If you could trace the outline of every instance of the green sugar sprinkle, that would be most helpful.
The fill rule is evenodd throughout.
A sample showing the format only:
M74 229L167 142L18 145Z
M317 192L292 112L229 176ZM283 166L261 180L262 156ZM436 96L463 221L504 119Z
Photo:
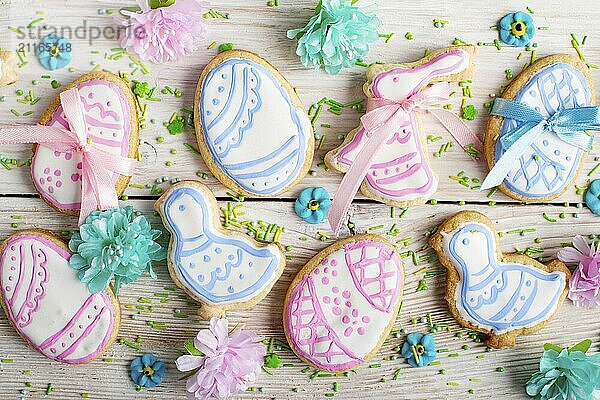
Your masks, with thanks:
M504 367L498 367L494 370L497 372L503 372L505 371Z
M449 386L458 386L461 385L457 382L447 382L446 384Z
M542 214L544 219L547 220L547 221L552 223L557 222L557 220L553 218L552 218L545 213L547 212L545 212Z
M407 33L403 36L408 40L414 40L414 35L410 32L405 32Z
M118 343L121 344L122 344L135 350L141 350L141 347L134 344L130 342L125 339L118 339Z
M49 383L46 390L46 395L50 395L56 390L54 385L51 383Z
M235 49L234 48L234 44L232 43L222 43L219 47L219 53L231 50Z

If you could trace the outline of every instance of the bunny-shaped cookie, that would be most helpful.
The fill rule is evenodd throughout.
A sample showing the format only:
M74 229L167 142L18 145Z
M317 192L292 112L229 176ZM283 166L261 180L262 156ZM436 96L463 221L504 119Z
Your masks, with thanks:
M415 204L424 204L437 190L438 180L431 168L427 152L426 141L419 118L415 113L406 113L406 117L398 127L396 132L378 152L369 170L361 187L362 192L368 197L393 206L402 207ZM472 58L476 50L473 46L453 46L436 51L414 63L375 65L367 70L367 82L364 87L365 94L371 98L379 98L399 102L404 100L435 82L447 82L468 79L472 71ZM364 146L369 137L362 125L350 133L341 146L327 153L325 160L328 166L341 172L346 172Z

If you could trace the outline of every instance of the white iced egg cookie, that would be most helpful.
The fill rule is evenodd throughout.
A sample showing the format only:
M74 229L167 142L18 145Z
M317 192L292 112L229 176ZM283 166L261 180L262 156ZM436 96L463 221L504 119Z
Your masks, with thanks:
M292 187L305 176L312 162L314 147L314 140L312 126L299 98L285 78L272 66L258 55L243 50L232 50L220 54L209 63L201 74L197 88L195 102L195 125L200 152L212 173L228 188L246 196L265 197L277 195Z
M596 96L592 77L586 63L574 56L563 54L557 54L540 59L525 69L511 82L503 93L502 98L521 103L538 112L545 118L551 117L562 110L596 105ZM546 130L532 142L519 156L506 176L499 189L512 198L529 203L547 202L558 197L570 187L577 176L586 158L587 152L575 145L563 140L552 131ZM492 115L488 123L485 136L485 151L488 168L492 168L509 147L503 145L502 138L506 137L516 128L526 126L524 122Z
M303 360L319 369L334 372L349 370L372 358L379 349L392 328L401 302L404 279L404 271L402 262L392 245L378 235L363 234L354 236L337 242L320 252L303 267L292 281L285 300L283 317L286 336L294 352Z
M119 303L110 289L96 294L90 294L86 285L77 278L77 271L69 266L70 253L66 244L50 232L42 230L34 229L17 232L5 240L0 251L0 290L2 305L10 321L17 331L32 347L51 360L72 364L86 363L100 356L113 342L118 332L120 320L120 308Z
M125 157L136 158L139 142L139 129L136 102L128 85L120 78L110 73L102 72L95 72L84 75L66 87L65 90L77 88L84 108L88 139L101 146L102 150ZM31 166L31 173L34 184L43 199L54 208L67 214L75 215L79 213L81 202L82 178L82 153L60 152L43 145L35 145ZM68 129L69 125L57 95L40 118L39 123L43 125L63 127ZM120 196L126 188L130 177L114 174L111 178Z
M437 251L440 261L448 270L446 298L453 316L464 326L487 334L486 344L491 347L499 348L507 346L514 346L516 336L532 333L542 328L558 310L568 291L569 269L561 262L555 259L545 265L526 255L514 254L503 254L499 249L498 236L492 227L492 222L482 214L472 211L463 211L453 216L444 222L430 240L432 247Z
M195 300L201 303L200 316L206 319L216 316L223 316L227 310L240 310L252 307L265 297L282 273L285 265L285 257L278 244L262 244L246 235L222 228L216 200L210 189L197 181L182 181L168 189L155 204L155 209L161 216L164 224L171 234L171 239L168 252L168 265L171 276L177 285L183 289Z

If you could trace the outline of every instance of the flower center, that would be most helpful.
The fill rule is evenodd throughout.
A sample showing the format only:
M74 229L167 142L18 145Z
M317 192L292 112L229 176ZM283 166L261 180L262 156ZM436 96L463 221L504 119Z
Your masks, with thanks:
M526 34L526 29L527 27L525 23L521 21L515 21L511 26L511 30L512 34L518 37L521 37Z
M425 351L425 349L423 345L421 344L417 344L415 348L417 354L419 355L423 355Z
M311 200L308 204L308 208L313 211L315 211L319 209L320 205L320 203L316 200Z
M142 371L145 376L152 376L154 373L155 372L153 368L149 366L146 366Z
M59 49L56 45L52 45L49 50L50 55L53 57L58 57L59 53L60 53Z

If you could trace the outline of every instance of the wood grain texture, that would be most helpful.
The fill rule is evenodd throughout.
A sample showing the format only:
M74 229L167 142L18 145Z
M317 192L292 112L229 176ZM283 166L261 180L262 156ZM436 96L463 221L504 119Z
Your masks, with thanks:
M411 370L403 359L385 360L405 338L392 336L370 364L382 367L360 367L356 376L309 379L311 372L301 373L305 366L286 349L275 351L291 366L273 370L273 375L263 374L255 386L264 389L240 396L249 399L323 399L337 381L341 389L335 398L444 399L484 398L525 399L523 385L537 368L542 344L549 341L566 346L591 337L596 352L600 341L600 311L582 311L567 300L552 322L539 333L518 339L515 349L487 352L484 345L456 336L462 330L448 314L444 298L445 275L426 279L428 290L415 291L426 270L444 270L434 260L414 266L409 256L406 261L407 279L402 310L394 329L424 332L430 328L428 322L411 323L429 315L435 323L448 323L451 331L436 334L438 348L450 350L439 354L440 365ZM119 337L134 342L139 334L141 351L116 343L106 353L114 362L97 361L85 366L68 366L50 362L23 343L4 316L0 314L0 358L15 362L0 362L0 399L16 399L24 389L24 398L45 398L48 382L56 385L56 392L46 398L80 399L83 392L97 399L184 399L186 388L172 362L183 351L182 344L207 324L194 317L197 307L179 290L164 290L175 287L164 264L157 266L159 280L145 277L121 290L124 317ZM562 52L574 54L569 33L588 38L582 49L589 63L600 64L600 9L594 0L533 0L526 2L436 1L360 0L379 4L379 14L384 23L381 32L397 32L389 43L378 42L366 61L408 62L420 58L426 48L434 49L450 44L456 36L470 43L494 41L498 32L489 29L504 13L530 6L537 25L550 27L537 32L537 57ZM518 205L499 193L493 196L496 206L488 207L486 193L471 190L448 178L463 170L468 177L484 178L486 171L484 163L474 163L456 145L441 158L433 158L433 167L440 177L437 206L412 207L403 217L392 220L387 206L360 199L355 202L353 219L361 233L378 224L385 227L373 232L385 234L395 222L400 231L397 237L385 236L391 240L412 237L410 246L399 251L418 250L426 243L425 232L459 210L473 209L487 214L500 232L518 228L536 228L534 234L507 234L500 239L503 252L535 245L534 238L541 237L545 260L554 256L561 243L569 241L574 234L599 234L598 218L573 206L582 200L572 187L552 205ZM257 52L269 60L296 87L306 107L326 96L345 102L362 96L365 69L357 67L334 77L302 67L294 53L295 43L284 38L286 29L302 26L309 19L316 0L280 0L280 7L266 7L266 0L221 0L213 7L230 15L230 20L213 20L207 43L235 42L236 47ZM341 117L325 112L317 125L317 134L327 135L315 157L316 176L309 176L279 199L245 202L246 218L276 222L286 227L280 242L291 247L291 260L270 295L250 311L231 313L231 321L256 331L262 336L284 340L280 311L289 282L306 261L334 240L319 241L317 231L328 233L327 225L309 226L295 217L292 200L304 186L323 186L334 194L342 176L317 166L326 152L340 144L339 137L357 126L360 114L346 109ZM177 65L151 66L149 76L133 75L162 89L166 84L185 93L181 98L160 94L161 103L149 102L149 117L156 121L141 131L143 159L132 182L151 186L157 178L195 178L197 171L207 171L200 157L186 149L184 143L196 144L192 129L171 137L161 124L184 107L191 109L196 83L202 68L217 52L203 48ZM97 9L120 8L122 1L0 0L0 47L8 49L38 42L38 38L21 40L7 26L25 26L37 16L35 10L45 10L45 25L62 27L95 26L102 29L112 24L109 16L99 14ZM36 196L27 167L7 171L0 168L0 240L16 230L10 225L18 222L18 229L36 227L58 231L75 229L76 218L59 214ZM29 66L21 69L21 82L1 89L0 96L7 96L6 102L0 102L0 124L34 124L55 93L33 54L28 55ZM532 55L515 48L480 46L470 102L481 112L471 125L481 135L487 118L482 105L507 82L504 71L510 67L516 75ZM93 61L112 71L132 72L129 58L113 61L103 58L118 43L104 38L92 41L73 38L73 73L65 69L50 74L64 85L94 68ZM128 376L128 362L145 351L154 352L170 366L162 387L137 393ZM153 201L148 189L128 188L130 203L151 216ZM432 153L451 138L440 125L425 117L426 133L444 136L428 150ZM31 107L16 102L15 89L33 90L43 100ZM30 146L3 146L0 153L11 158L25 159L31 156ZM584 185L595 163L593 151L576 182ZM227 190L212 177L205 181L223 202ZM433 28L433 17L451 21L442 29ZM146 321L166 322L167 329L152 329ZM11 110L34 112L28 117L14 117ZM591 70L597 88L600 83L600 70ZM541 216L545 212L558 222L550 223ZM191 317L175 318L175 309ZM153 304L137 302L142 297L150 298ZM412 41L404 39L406 31L415 35ZM402 368L397 380L391 379L398 368ZM165 142L157 145L157 136L165 136ZM23 370L33 370L32 375L22 375ZM462 97L454 99L456 109ZM468 202L462 208L456 201Z

